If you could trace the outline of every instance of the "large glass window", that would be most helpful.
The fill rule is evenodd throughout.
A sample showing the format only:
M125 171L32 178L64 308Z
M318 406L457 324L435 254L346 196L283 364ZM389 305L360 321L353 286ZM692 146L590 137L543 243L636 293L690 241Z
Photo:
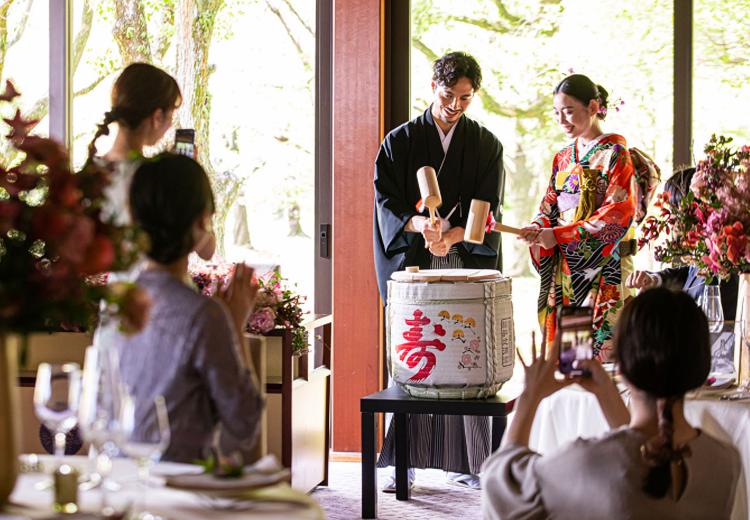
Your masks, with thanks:
M11 105L3 104L1 116L12 117L18 107L26 118L41 120L33 132L39 135L49 135L49 8L47 2L35 2L28 0L4 1L0 9L0 90L4 89L6 80L12 81L16 88L23 95ZM12 161L16 152L8 148L8 141L2 138L0 146L0 154L5 161Z
M505 223L525 226L536 212L549 179L553 154L567 143L552 115L552 90L561 79L572 72L585 74L609 92L610 108L603 131L623 134L630 144L651 154L667 177L672 170L673 56L673 2L669 0L603 0L596 2L562 1L490 0L412 0L412 62L411 85L413 116L423 111L431 101L431 61L446 52L462 49L477 57L483 72L482 89L467 114L487 126L503 143L506 174ZM506 238L503 242L504 272L514 278L514 303L518 341L525 345L535 322L538 281L531 271L527 249L517 240ZM635 261L642 265L648 262L650 255L647 251Z
M73 104L74 158L78 166L86 159L87 147L105 111L109 110L111 85L124 66L133 61L148 61L175 75L183 93L183 103L176 117L176 128L195 128L199 160L210 174L218 201L214 224L220 239L219 254L227 261L244 260L262 271L276 269L307 298L306 308L312 309L314 288L315 132L315 1L283 0L218 2L218 10L200 6L211 2L197 2L194 11L188 12L182 2L153 2L145 0L89 0L74 3L74 34L76 59L73 64L74 100ZM111 143L106 136L96 141L99 152L106 152ZM157 148L171 147L175 135L171 132Z
M715 0L699 0L694 2L693 54L694 58L693 79L693 154L696 160L703 158L703 149L713 133L734 137L737 145L750 143L750 34L747 27L746 19L750 9L750 0L734 0L730 2Z

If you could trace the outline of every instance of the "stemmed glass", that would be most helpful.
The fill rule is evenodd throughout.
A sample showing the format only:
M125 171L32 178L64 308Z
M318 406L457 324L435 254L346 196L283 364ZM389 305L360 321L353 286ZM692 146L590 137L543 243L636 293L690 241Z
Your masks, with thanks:
M91 482L101 485L101 512L105 517L114 513L107 500L107 491L115 486L108 479L111 468L111 457L117 454L118 444L122 439L123 433L120 421L120 410L122 403L122 387L119 376L119 364L115 349L96 346L86 348L83 376L83 388L78 412L79 426L84 437L90 444L96 463L96 473L91 475Z
M160 459L162 455L169 445L171 436L166 402L163 396L156 396L152 403L144 402L140 407L132 395L123 396L121 411L121 423L123 434L123 440L121 447L126 454L136 461L138 469L138 479L143 491L139 496L135 508L134 518L153 520L159 517L145 510L147 491L149 486L150 470L151 466Z
M35 412L40 421L54 433L54 452L57 464L61 464L65 453L66 435L77 423L77 414L81 389L81 374L79 366L75 363L56 364L42 363L38 366L33 400L35 408Z
M710 331L716 333L722 330L724 323L724 317L721 300L720 287L717 285L705 285L702 297L700 303L708 321Z

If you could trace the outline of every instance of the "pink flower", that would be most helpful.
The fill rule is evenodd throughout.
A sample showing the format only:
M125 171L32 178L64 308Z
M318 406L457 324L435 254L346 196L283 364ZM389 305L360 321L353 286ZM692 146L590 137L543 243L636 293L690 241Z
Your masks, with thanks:
M711 213L706 221L706 227L708 231L717 232L721 229L726 221L728 215L728 211L725 207L719 210L715 210Z
M700 171L696 171L692 178L691 182L690 189L697 197L701 198L704 190L706 186L706 182L704 176Z
M268 307L262 307L254 312L249 319L248 324L251 332L258 334L264 334L270 332L275 326L276 314L272 308Z
M465 367L470 366L472 363L472 357L470 354L466 353L467 354L463 354L461 360L461 364Z
M256 308L269 307L276 307L280 301L280 295L274 290L270 291L265 288L258 291L256 299Z

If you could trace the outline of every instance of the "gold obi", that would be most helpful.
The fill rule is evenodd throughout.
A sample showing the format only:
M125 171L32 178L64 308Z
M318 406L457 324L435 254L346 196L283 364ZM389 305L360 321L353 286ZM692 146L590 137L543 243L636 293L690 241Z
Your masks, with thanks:
M560 207L560 224L575 222L586 219L592 215L596 209L596 195L597 181L601 173L599 169L584 168L580 164L576 164L569 171L558 171L555 180L555 189L564 197L573 197L578 196L577 204L572 204L567 207Z

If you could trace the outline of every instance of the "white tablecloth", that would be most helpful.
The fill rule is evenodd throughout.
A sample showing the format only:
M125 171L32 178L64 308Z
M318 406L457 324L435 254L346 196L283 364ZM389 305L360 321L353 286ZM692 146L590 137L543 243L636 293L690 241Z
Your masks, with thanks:
M313 499L293 490L285 483L267 489L270 494L280 497L290 493L298 500L307 501L307 504L300 504L261 502L254 503L251 507L240 510L217 509L209 507L207 500L193 493L169 488L159 485L153 485L148 489L146 509L150 512L171 520L225 519L247 518L269 520L304 519L320 519L325 517ZM38 490L36 484L51 477L45 473L29 473L20 475L10 499L10 505L0 511L0 519L5 514L18 516L22 518L49 518L52 513L53 490ZM135 464L128 459L116 459L113 464L112 478L123 486L118 492L109 492L109 501L119 510L123 510L141 490L137 484ZM100 491L96 489L91 491L79 492L78 503L82 513L96 513L100 506ZM181 468L188 469L190 465L166 463L156 465L153 471L154 481L159 480L158 475L177 474ZM83 472L88 468L88 459L84 457L66 457L65 460ZM47 465L51 459L44 456L43 460Z
M531 432L530 447L541 453L551 452L560 446L577 438L588 438L598 436L610 430L594 396L575 385L558 392L542 401L536 415ZM750 488L746 475L750 474L750 401L721 401L715 398L687 399L685 409L686 418L690 423L717 438L733 444L741 454L743 473L738 484L732 516L733 520L748 519L748 499Z

